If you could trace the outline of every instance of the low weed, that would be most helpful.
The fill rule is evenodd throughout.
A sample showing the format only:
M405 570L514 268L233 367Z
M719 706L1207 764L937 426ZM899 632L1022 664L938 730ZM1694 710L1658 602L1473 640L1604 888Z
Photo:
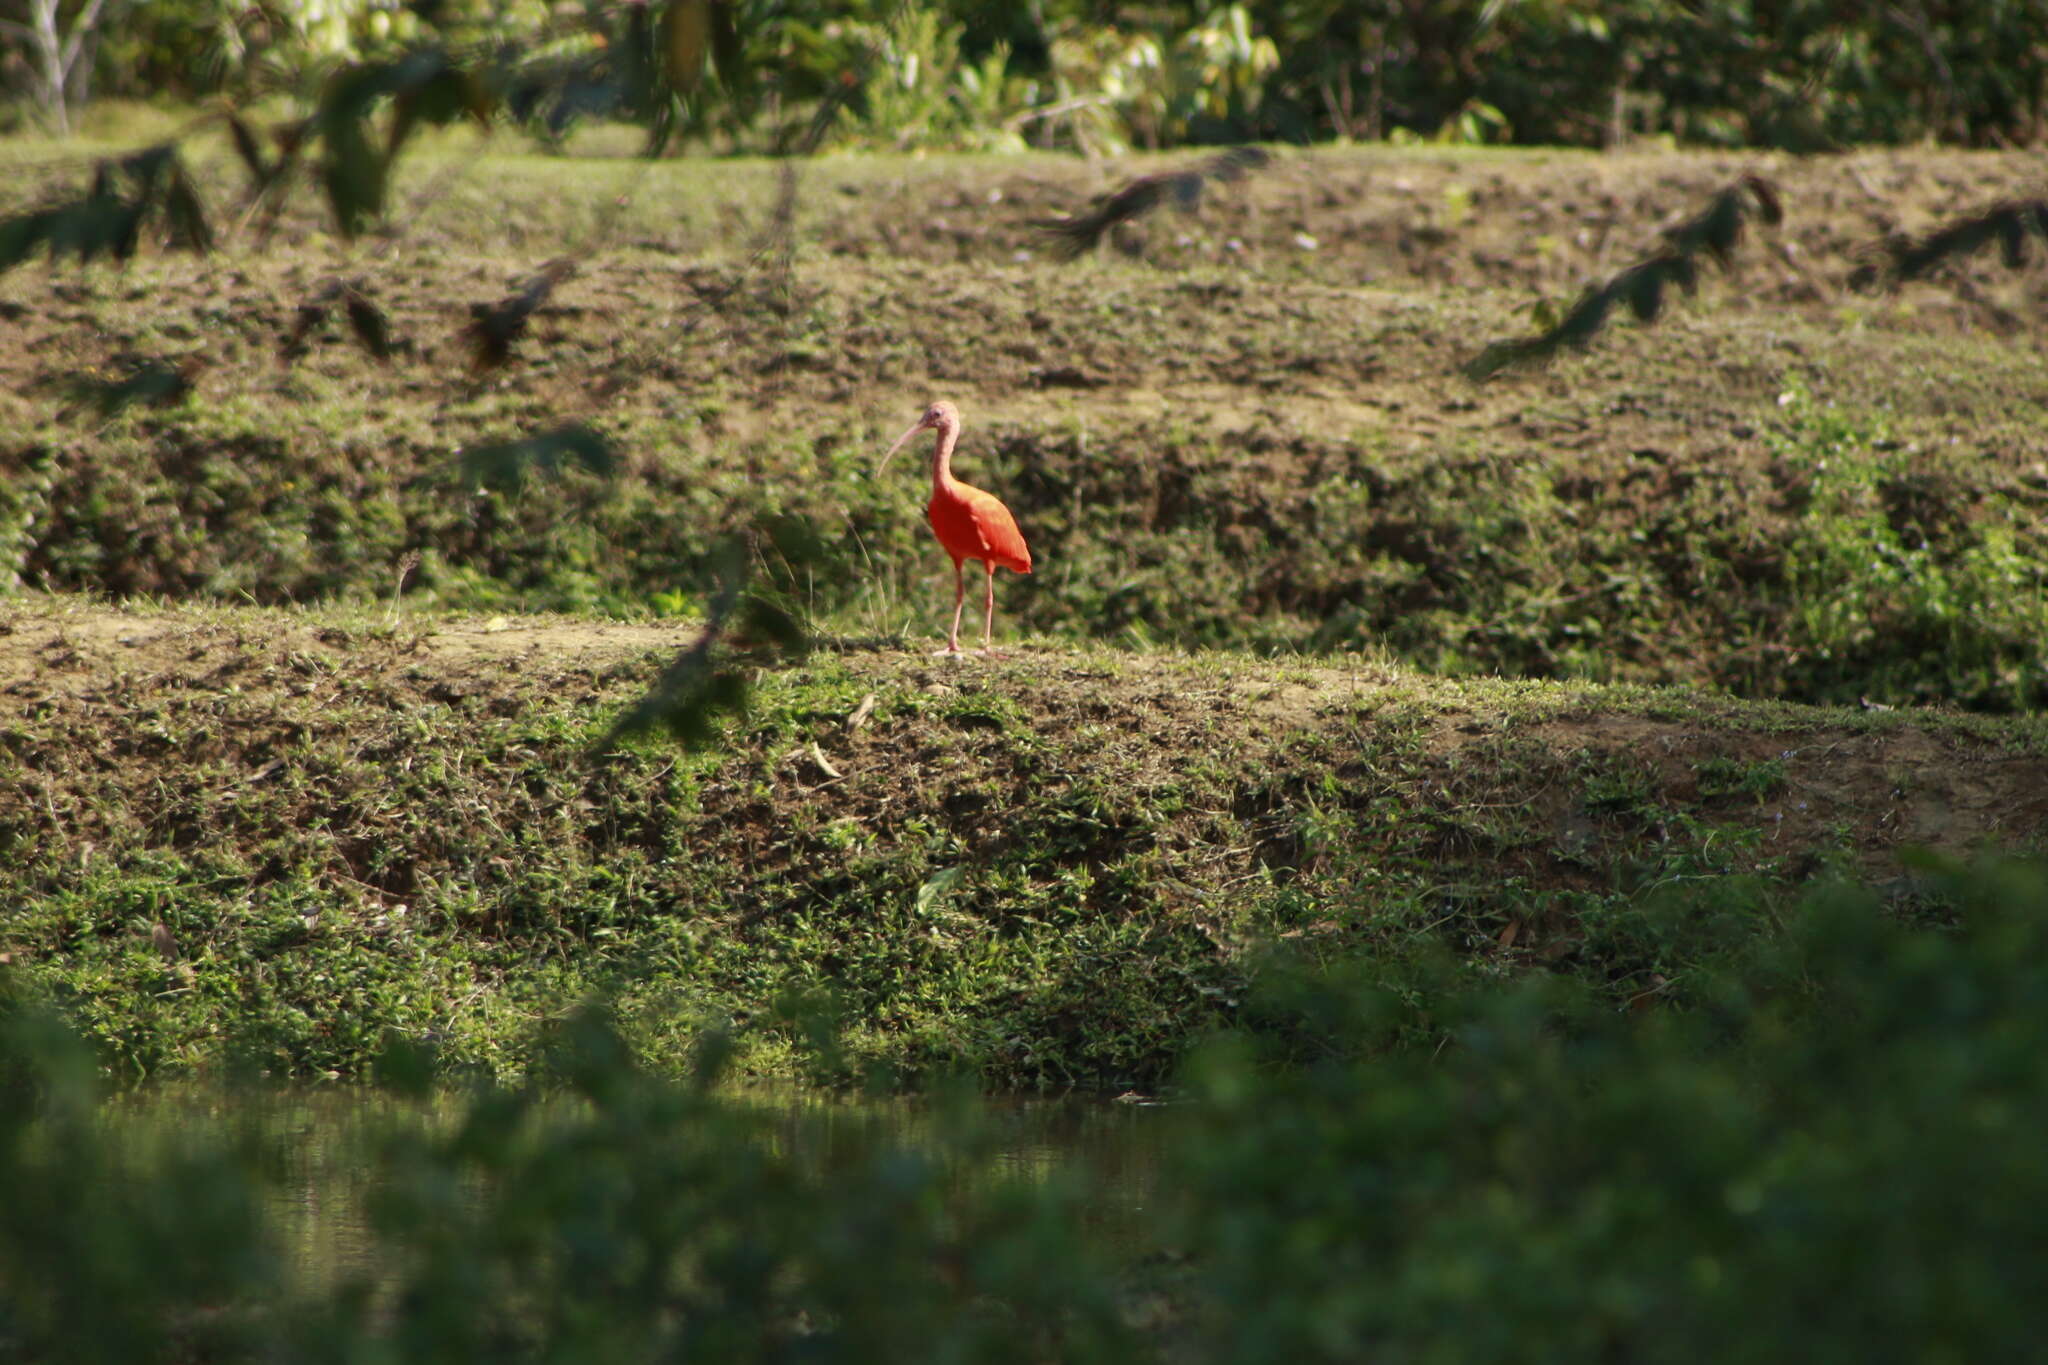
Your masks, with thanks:
M1881 420L1852 417L1794 392L1780 446L1782 458L1804 478L1806 505L1785 548L1786 584L1794 609L1787 636L1798 657L1792 671L1804 682L1801 692L1836 701L1865 695L1894 702L1946 698L1990 710L2034 710L2048 694L2048 575L2032 550L2038 520L2002 498L1974 491L1938 463L1929 468L1889 434Z

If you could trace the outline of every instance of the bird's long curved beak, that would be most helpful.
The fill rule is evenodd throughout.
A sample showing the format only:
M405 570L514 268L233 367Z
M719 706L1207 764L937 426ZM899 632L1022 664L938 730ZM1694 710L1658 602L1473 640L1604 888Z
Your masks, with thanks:
M893 454L921 431L927 429L927 423L921 419L902 435L887 451L875 467L875 476L879 476Z

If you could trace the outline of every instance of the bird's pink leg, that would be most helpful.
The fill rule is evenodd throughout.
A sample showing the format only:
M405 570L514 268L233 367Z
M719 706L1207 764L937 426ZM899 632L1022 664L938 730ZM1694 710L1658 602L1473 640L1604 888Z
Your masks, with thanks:
M957 655L961 652L958 643L958 633L964 605L964 561L955 559L956 577L956 608L949 635L949 641L946 649L937 653L943 655Z
M993 584L995 565L989 561L984 561L986 572L985 614L984 633L984 647L982 652L987 656L995 653L992 647L992 630L994 603L993 594Z

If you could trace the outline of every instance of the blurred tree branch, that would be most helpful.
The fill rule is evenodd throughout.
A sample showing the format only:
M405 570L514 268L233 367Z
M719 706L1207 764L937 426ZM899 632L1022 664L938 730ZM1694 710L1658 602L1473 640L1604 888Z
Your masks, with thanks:
M8 35L28 44L37 76L33 96L57 134L69 135L69 109L74 97L82 103L92 64L89 58L97 41L98 27L106 9L106 0L88 0L72 17L67 33L60 26L61 0L27 0L28 23L0 17L0 35Z

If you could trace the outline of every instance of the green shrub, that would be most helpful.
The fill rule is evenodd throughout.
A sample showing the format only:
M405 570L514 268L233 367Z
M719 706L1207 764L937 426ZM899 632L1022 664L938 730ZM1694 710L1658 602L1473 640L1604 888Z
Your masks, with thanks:
M1779 440L1789 466L1804 480L1804 506L1783 549L1794 658L1785 672L1793 695L1824 701L1854 701L1862 694L1921 700L1951 699L1979 709L2024 710L2038 707L2048 692L2048 581L2031 551L2039 531L2017 502L1974 492L1939 468L1921 469L1882 428L1862 425L1800 398L1791 406L1789 431Z
M1236 1362L1330 1360L1984 1360L2016 1357L2044 1330L2035 1214L2048 1190L2037 1133L2048 1118L2048 879L2039 865L1941 872L1936 893L1962 924L1954 933L1902 926L1868 892L1818 891L1798 911L1783 947L1729 956L1688 1008L1614 1012L1554 979L1431 1003L1454 1024L1443 1050L1380 1053L1416 1012L1413 997L1383 990L1301 992L1327 1049L1355 1058L1272 1071L1245 1038L1215 1045L1194 1068L1197 1126L1176 1148L1201 1359Z
M546 1039L547 1080L424 1103L425 1057L389 1051L383 1076L414 1101L363 1127L367 1239L342 1270L293 1276L272 1213L292 1197L297 1140L248 1122L177 1133L127 1122L99 1105L92 1056L48 1016L9 1001L0 1018L0 1354L20 1361L713 1359L952 1360L1995 1359L2015 1358L2044 1331L2037 1213L2048 1193L2039 1137L2048 1109L2048 868L2015 863L1934 870L1922 894L1954 927L1914 927L1866 892L1826 888L1797 907L1781 944L1754 937L1677 1002L1617 1012L1551 979L1476 991L1424 972L1397 990L1327 970L1267 999L1321 1041L1324 1061L1275 1067L1254 1033L1217 1039L1190 1071L1192 1105L1170 1133L1155 1229L1135 1242L1108 1237L1085 1188L1060 1166L1006 1175L973 1109L942 1100L919 1143L801 1109L778 1116L716 1096L717 1044L682 1081L646 1075L601 1013L581 1012ZM1674 901L1651 914L1697 918L1695 907Z
M359 1253L327 1273L293 1277L279 1219L262 1216L291 1198L297 1134L204 1126L183 1140L158 1125L104 1121L92 1101L89 1058L45 1016L16 1007L0 1018L0 1081L11 1089L0 1117L0 1358L31 1362L251 1360L441 1362L493 1360L1129 1360L1105 1265L1078 1240L1087 1207L1072 1181L1005 1173L971 1113L935 1120L933 1142L914 1148L815 1112L786 1117L712 1095L715 1055L692 1082L661 1081L638 1071L602 1015L578 1014L551 1037L552 1085L478 1091L442 1109L403 1107L361 1132L355 1158L372 1172ZM402 1051L387 1055L385 1076L417 1094L422 1058Z
M1735 0L1546 0L1524 3L1291 0L1255 6L1176 3L1131 10L1058 1L1022 8L969 0L919 6L683 0L649 6L575 8L449 0L426 7L381 0L248 8L214 0L170 0L137 8L99 44L95 91L133 98L311 90L335 64L419 43L520 52L527 69L557 83L559 109L608 109L666 129L681 111L695 131L768 147L788 131L763 110L807 108L848 77L856 111L841 130L856 141L939 147L1009 146L1026 127L1036 141L1091 150L1225 140L1432 137L1448 140L1599 145L1645 135L1716 145L1764 145L1803 151L1859 142L2025 143L2048 125L2047 13L2036 4L1913 3L1867 10L1814 0L1759 6ZM633 19L687 6L692 22L712 25L710 79L685 81L675 100L633 100L637 68L604 59L632 42Z

